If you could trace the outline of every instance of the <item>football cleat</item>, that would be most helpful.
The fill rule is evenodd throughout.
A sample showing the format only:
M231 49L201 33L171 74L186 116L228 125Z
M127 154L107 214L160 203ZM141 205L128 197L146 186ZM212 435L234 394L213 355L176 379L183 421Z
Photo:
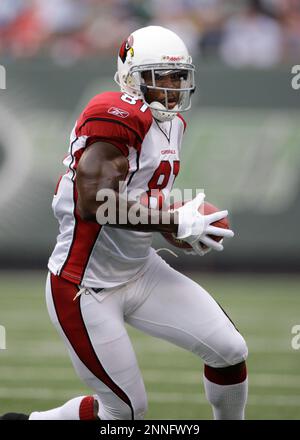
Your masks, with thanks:
M27 420L29 419L29 415L21 413L16 413L10 412L12 413L6 413L1 416L0 415L0 420Z
M80 404L79 411L79 419L82 420L95 420L99 419L98 414L98 412L99 408L97 400L92 396L87 396L82 399L82 400Z

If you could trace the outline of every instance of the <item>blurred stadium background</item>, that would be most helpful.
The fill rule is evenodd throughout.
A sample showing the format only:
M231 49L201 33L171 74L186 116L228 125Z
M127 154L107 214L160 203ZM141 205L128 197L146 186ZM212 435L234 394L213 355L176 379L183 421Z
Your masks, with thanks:
M247 340L249 347L250 390L247 417L253 419L300 419L300 351L292 349L292 327L300 323L299 229L300 213L300 125L300 92L291 87L291 66L300 63L300 0L229 1L215 0L104 0L0 0L0 63L6 67L7 90L0 90L0 323L6 328L6 350L0 350L0 413L9 410L29 411L56 406L76 394L88 392L75 376L62 343L48 319L43 294L47 260L55 241L57 226L51 211L51 199L59 175L64 171L61 163L67 148L69 134L80 111L90 97L106 89L115 90L112 78L116 67L116 54L121 41L133 30L146 24L161 24L179 32L192 52L197 69L197 88L192 111L186 115L188 126L184 144L181 173L175 185L181 188L204 188L208 200L231 211L231 223L237 235L220 255L211 254L202 259L180 255L178 259L163 253L168 262L202 284L225 308ZM163 342L129 329L138 357L149 395L149 418L196 419L211 418L211 410L205 400L201 383L202 367L197 358ZM168 244L158 236L154 239L154 247L164 247Z

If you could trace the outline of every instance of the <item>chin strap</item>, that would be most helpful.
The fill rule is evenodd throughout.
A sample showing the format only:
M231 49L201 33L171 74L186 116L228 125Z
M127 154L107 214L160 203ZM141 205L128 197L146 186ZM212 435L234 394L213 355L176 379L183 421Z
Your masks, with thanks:
M176 115L178 110L178 106L177 105L175 106L173 111L171 112L167 111L166 107L164 105L157 101L153 101L149 106L150 109L154 118L161 122L169 121L174 119Z

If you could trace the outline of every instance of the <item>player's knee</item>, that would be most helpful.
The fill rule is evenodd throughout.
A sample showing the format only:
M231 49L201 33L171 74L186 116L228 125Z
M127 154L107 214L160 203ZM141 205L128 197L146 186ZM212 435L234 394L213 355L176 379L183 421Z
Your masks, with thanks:
M248 348L246 343L243 337L237 330L233 337L229 338L225 345L226 349L226 351L224 357L225 361L228 366L238 364L246 360L248 355Z
M213 335L215 336L206 342L209 349L205 351L204 355L201 356L207 366L208 365L214 368L222 368L234 365L242 362L246 360L248 353L248 349L245 341L242 335L232 326L228 326L228 325L219 330L218 335Z
M245 341L241 334L234 328L230 328L230 331L225 331L223 328L222 336L218 338L210 346L212 350L207 352L203 359L206 365L216 368L222 368L230 366L237 364L246 360L248 353L248 349Z

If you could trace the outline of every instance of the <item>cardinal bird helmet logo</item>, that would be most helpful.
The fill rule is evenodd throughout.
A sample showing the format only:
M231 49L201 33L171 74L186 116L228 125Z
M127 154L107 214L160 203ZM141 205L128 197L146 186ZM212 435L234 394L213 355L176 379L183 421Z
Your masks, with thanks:
M119 56L121 59L124 64L125 62L127 57L128 51L130 54L132 58L134 56L134 52L133 45L134 40L132 35L130 35L127 40L125 40L122 44L119 52Z

